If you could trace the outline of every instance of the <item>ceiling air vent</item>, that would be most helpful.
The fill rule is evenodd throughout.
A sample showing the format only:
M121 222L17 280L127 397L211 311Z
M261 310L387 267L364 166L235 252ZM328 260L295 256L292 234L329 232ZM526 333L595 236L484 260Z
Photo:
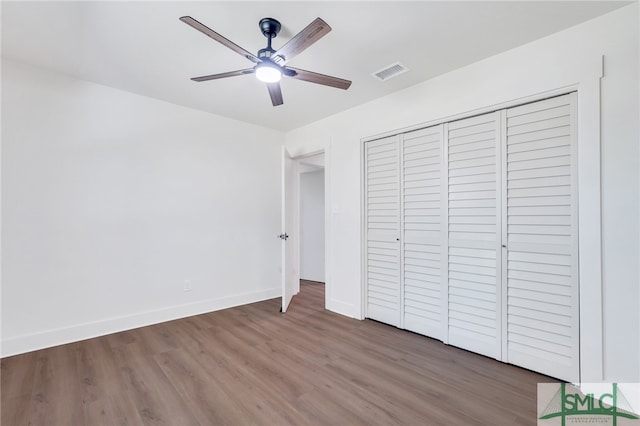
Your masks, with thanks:
M381 81L386 81L409 70L403 65L398 62L387 66L380 70L371 74L373 76Z

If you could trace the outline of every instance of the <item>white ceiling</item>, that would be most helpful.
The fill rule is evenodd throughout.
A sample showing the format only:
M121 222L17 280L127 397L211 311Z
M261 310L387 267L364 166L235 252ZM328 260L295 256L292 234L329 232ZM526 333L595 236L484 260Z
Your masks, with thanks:
M243 121L282 130L293 129L547 35L603 14L629 3L606 1L541 1L455 2L451 1L371 2L355 1L235 2L16 2L2 1L2 57L39 66L90 81ZM267 45L256 23L263 17L274 17L284 25L273 45L277 49L318 16L323 18L334 30L291 61L288 65L352 80L352 87L346 91L287 78L281 82L285 105L272 107L266 87L251 75L199 83L189 81L191 77L251 67L252 63L178 20L182 15L190 15L252 53ZM384 83L374 79L370 74L397 61L411 70Z

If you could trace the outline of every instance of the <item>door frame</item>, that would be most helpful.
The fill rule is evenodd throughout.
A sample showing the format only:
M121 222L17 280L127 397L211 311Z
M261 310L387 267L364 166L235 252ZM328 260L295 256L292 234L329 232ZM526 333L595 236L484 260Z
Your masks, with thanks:
M577 133L579 138L577 155L578 233L578 257L580 345L580 382L599 382L604 380L604 342L602 260L601 195L600 114L601 104L600 81L603 76L603 56L598 56L585 63L584 70L573 84L538 91L527 96L511 98L506 101L395 130L361 138L360 143L361 219L365 213L364 196L364 144L370 141L442 123L453 121L541 100L547 98L577 92ZM360 299L363 317L365 313L366 287L364 271L361 273ZM364 229L362 227L360 256L361 260L361 272L365 267L366 257L364 251ZM364 218L360 225L364 227Z

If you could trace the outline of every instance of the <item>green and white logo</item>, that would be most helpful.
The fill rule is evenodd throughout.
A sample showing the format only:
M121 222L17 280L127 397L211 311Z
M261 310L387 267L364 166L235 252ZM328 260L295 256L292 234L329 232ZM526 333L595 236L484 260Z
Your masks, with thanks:
M550 426L555 425L579 424L625 426L629 425L640 426L640 384L599 383L595 384L581 384L579 388L570 384L560 383L538 383L538 425Z

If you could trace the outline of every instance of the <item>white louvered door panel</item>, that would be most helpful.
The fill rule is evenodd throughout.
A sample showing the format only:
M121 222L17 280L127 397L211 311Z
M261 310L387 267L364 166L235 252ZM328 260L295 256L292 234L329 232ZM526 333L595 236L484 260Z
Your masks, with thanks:
M497 359L501 358L501 323L500 250L500 235L501 227L499 219L500 195L498 162L499 138L499 113L492 113L449 123L447 132L448 166L448 343L463 348Z
M403 235L401 239L403 251L403 296L404 328L421 334L440 339L444 339L444 331L442 321L442 304L440 274L441 258L441 220L440 216L441 200L441 179L442 125L405 133L402 139L402 215Z
M399 135L365 143L365 165L366 253L366 317L399 327L401 326L400 250L400 181L399 156L400 152Z
M579 382L579 340L577 254L577 211L575 162L576 156L575 93L513 108L506 110L506 206L506 223L502 233L507 243L507 260L504 270L507 284L506 347L508 362L572 382Z

